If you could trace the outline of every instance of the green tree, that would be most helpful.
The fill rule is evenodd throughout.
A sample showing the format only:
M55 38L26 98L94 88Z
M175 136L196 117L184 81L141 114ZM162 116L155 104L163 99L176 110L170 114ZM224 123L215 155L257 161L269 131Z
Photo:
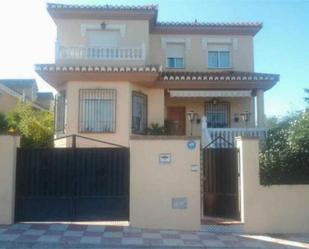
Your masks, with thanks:
M35 109L29 104L18 104L15 109L7 114L7 118L8 128L10 132L18 133L21 137L21 147L52 147L53 129L53 114L49 112Z
M280 121L275 127L269 130L266 141L260 156L260 169L261 183L265 185L278 184L309 184L309 111L295 115L289 116Z
M308 104L309 102L309 87L308 89L304 89L304 90L307 95L305 98L305 100Z
M0 113L0 133L6 133L8 130L8 126L6 118L4 114Z

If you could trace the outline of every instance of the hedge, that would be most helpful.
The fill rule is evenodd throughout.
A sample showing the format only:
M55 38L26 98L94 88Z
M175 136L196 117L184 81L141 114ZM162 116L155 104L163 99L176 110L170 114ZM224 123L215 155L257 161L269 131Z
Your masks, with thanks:
M262 185L300 184L309 184L309 112L307 111L289 120L281 122L275 127L269 130L264 146L260 155L260 181Z

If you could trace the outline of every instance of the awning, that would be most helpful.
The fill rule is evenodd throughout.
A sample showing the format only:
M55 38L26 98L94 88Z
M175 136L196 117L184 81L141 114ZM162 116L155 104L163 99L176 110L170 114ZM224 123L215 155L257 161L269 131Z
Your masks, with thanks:
M252 95L251 91L249 90L237 90L233 91L229 90L215 91L208 90L210 91L200 90L170 90L169 92L171 97L251 97Z

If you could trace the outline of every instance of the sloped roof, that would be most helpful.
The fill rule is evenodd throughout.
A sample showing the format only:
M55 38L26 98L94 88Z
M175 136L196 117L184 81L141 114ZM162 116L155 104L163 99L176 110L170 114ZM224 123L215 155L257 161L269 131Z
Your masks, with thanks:
M20 90L20 88L25 88L34 86L37 91L38 89L37 84L35 79L0 79L0 83L13 90L21 94L23 93Z
M47 9L52 18L75 18L79 17L83 18L102 19L114 19L121 18L119 19L150 20L150 32L157 33L172 33L207 34L224 34L247 35L254 35L262 28L263 24L260 22L233 22L229 23L225 22L208 23L200 22L157 22L158 10L158 5L90 5L62 4L52 3L47 3Z
M193 72L183 71L179 72L169 71L163 71L161 66L135 66L131 67L125 66L86 66L71 65L43 64L35 65L35 71L46 81L51 84L56 84L55 87L60 84L72 79L87 80L91 79L102 80L115 80L115 78L124 77L122 78L128 81L136 81L140 77L151 76L147 78L152 83L151 87L170 88L184 88L188 89L193 88L207 89L208 87L213 89L217 88L236 89L262 89L267 90L274 86L279 80L279 75L275 74L258 73L250 72L228 71L206 72ZM129 76L133 74L133 79Z
M53 100L54 98L53 93L51 92L38 92L37 95L37 101L44 100Z
M216 81L263 81L267 80L272 81L279 81L280 76L276 74L258 73L252 72L230 71L203 72L178 72L164 71L160 76L162 80L174 80L178 81L195 80L199 81L203 80Z

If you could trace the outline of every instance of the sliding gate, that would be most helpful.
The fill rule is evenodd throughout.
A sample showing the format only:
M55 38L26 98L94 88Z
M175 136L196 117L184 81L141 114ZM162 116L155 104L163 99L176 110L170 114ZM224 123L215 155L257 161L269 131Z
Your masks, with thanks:
M16 186L15 221L70 221L77 220L81 221L90 220L129 220L129 148L62 148L40 149L18 149L17 153Z

